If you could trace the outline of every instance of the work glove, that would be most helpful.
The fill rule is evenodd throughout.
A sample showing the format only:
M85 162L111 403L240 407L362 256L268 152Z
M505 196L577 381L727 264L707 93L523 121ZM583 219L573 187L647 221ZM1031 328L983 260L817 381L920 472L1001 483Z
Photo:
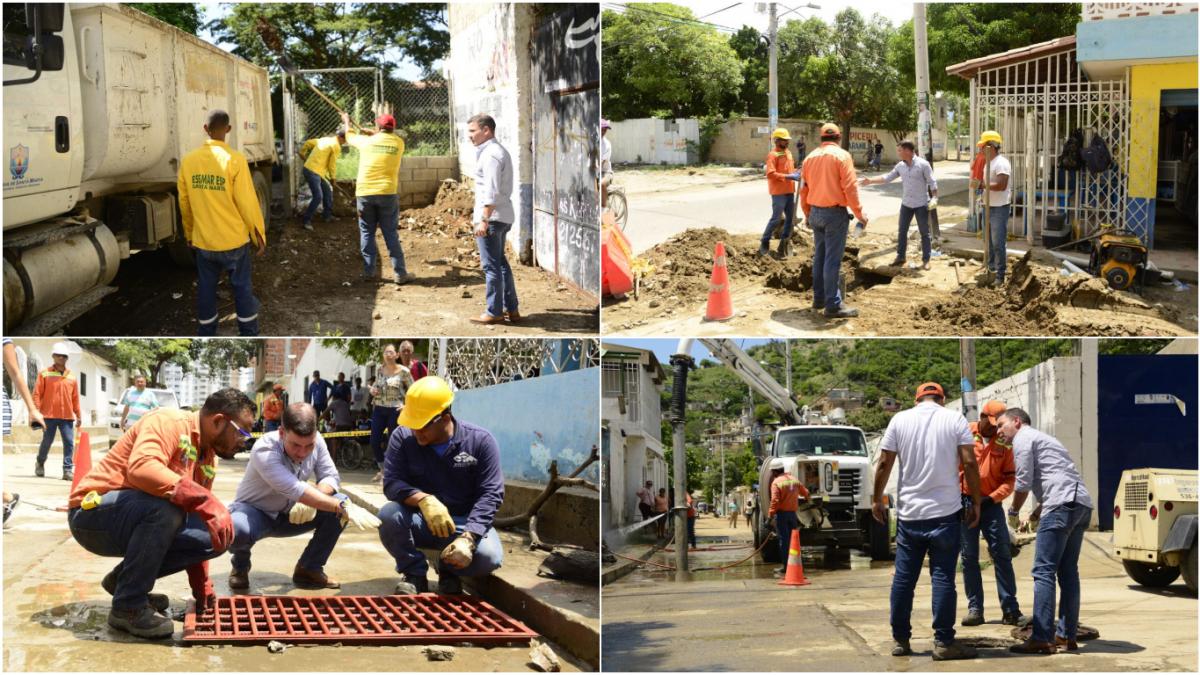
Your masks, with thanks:
M422 514L432 533L438 537L449 537L454 534L456 527L448 510L441 501L432 495L426 495L418 504Z
M473 536L465 532L452 541L441 553L441 560L454 569L465 569L472 561L476 545Z
M928 207L931 210L936 210L938 207L938 197L934 195L930 200Z
M378 529L382 522L373 514L346 499L342 503L342 516L341 520L343 525L355 525L359 530L374 529Z
M798 171L793 173L784 175L785 177L791 180L796 181L800 181L800 172Z
M313 520L316 515L316 508L302 503L297 502L289 511L289 522L297 525L307 523Z
M181 478L174 488L169 501L189 513L197 513L204 521L210 533L213 549L218 552L224 552L232 542L234 530L230 514L226 507L207 489L186 476Z
M204 561L185 568L196 605L196 613L201 614L215 607L216 599L214 588L208 573L208 561Z

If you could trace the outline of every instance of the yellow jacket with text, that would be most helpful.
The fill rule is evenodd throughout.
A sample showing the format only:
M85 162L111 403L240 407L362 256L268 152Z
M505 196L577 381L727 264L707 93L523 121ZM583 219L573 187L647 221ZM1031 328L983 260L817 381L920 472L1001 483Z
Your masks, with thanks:
M181 162L178 180L179 200L185 237L192 246L207 251L225 251L239 248L248 242L265 241L264 223L250 170L245 156L221 141L209 139L199 148L188 153Z
M324 179L332 182L336 174L337 159L341 153L341 146L336 137L326 137L310 139L304 143L300 152L301 157L305 159L304 167Z
M357 177L356 196L389 195L398 194L398 178L401 161L405 148L404 140L398 135L388 132L377 132L371 135L359 134L349 130L346 137L348 143L359 149L360 154Z

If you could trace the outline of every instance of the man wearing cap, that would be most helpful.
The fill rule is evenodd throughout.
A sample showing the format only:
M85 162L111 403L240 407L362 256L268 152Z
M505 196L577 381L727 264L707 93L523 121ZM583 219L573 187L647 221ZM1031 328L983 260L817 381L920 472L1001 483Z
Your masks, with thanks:
M405 148L404 140L394 132L396 123L393 115L385 114L376 118L377 131L347 132L346 139L349 144L359 149L360 154L356 184L356 195L360 234L360 248L363 260L362 279L368 283L376 280L378 251L375 234L376 227L382 232L391 260L395 283L402 285L415 278L407 270L398 232L399 197L398 192L399 171ZM350 129L349 115L342 113L342 127Z
M75 423L82 423L79 388L76 374L66 367L71 346L64 342L56 342L52 348L52 365L38 374L33 393L34 404L44 417L45 425L35 464L35 476L44 477L44 465L56 433L61 435L63 447L62 480L72 480Z
M475 202L472 217L474 233L486 284L486 310L478 316L470 319L473 323L492 324L518 321L521 317L518 310L518 300L514 277L505 253L505 241L515 219L511 196L513 188L513 165L509 153L495 137L496 123L491 116L480 113L471 117L467 124L468 138L475 147L476 159L474 182Z
M881 177L874 178L864 177L859 184L863 186L888 183L899 177L902 182L902 198L899 217L899 227L896 258L891 262L892 266L905 265L909 227L915 215L919 231L922 256L922 269L928 269L931 256L931 242L929 228L929 212L937 206L937 184L932 167L927 161L916 154L916 146L910 141L903 141L896 147L900 160L890 172Z
M935 643L932 656L935 661L976 658L975 648L955 642L956 587L955 574L962 537L961 521L973 528L978 527L980 498L979 477L972 437L966 420L960 413L943 407L945 395L942 386L930 381L917 388L915 407L896 413L889 422L880 446L881 451L876 469L872 507L874 517L882 524L887 524L887 507L884 502L884 490L894 464L899 458L895 568L890 599L894 657L911 655L911 614L915 587L928 553L932 593L933 622ZM960 462L970 497L964 508L958 470Z
M981 532L987 542L994 569L998 596L1003 615L1002 624L1018 626L1022 618L1016 593L1016 583L1011 558L1011 543L1002 502L1012 494L1016 475L1012 446L998 431L996 424L998 416L1005 412L1006 404L991 399L982 406L979 421L969 424L974 441L974 452L978 467L981 494L979 520L975 528L962 523L962 562L964 586L968 603L968 612L962 623L963 627L984 624L984 593L979 561L979 539ZM972 498L963 472L960 468L960 484L964 509L969 508Z
M340 588L340 584L326 576L324 568L345 526L352 523L360 530L379 527L379 519L350 501L347 495L340 493L340 476L317 428L317 415L312 405L294 402L283 410L280 431L263 434L255 443L245 472L229 509L234 527L234 538L229 548L232 560L229 585L232 590L248 589L252 547L265 537L291 537L314 532L293 570L292 579L296 587L306 589ZM315 486L306 481L315 478Z
M280 426L280 421L284 406L283 396L284 387L281 383L274 384L272 393L265 399L263 404L262 415L264 423L264 432L272 432L278 430Z
M410 386L394 432L389 440L383 473L384 494L390 501L380 509L380 538L387 551L391 554L402 577L395 590L398 595L428 592L428 561L420 548L441 548L438 570L438 593L461 594L461 577L485 576L501 566L504 551L492 523L505 494L497 441L487 430L456 418L450 409L454 396L446 380L430 374Z
M303 217L303 228L312 231L312 220L319 205L323 207L323 215L325 222L331 222L333 218L333 193L332 182L336 176L337 160L347 143L345 127L337 129L336 136L310 139L302 146L299 154L305 161L302 172L312 197Z
M253 176L244 155L226 144L225 139L231 128L228 112L213 109L209 114L204 129L209 138L203 146L185 155L180 164L177 188L183 231L189 245L194 249L197 272L197 336L216 336L218 324L217 286L223 274L228 274L234 297L239 336L257 336L259 331L258 316L260 302L253 292L251 251L260 256L266 251L264 218L253 183Z
M987 170L983 181L972 179L971 188L985 188L985 206L988 210L989 252L987 263L989 271L994 274L996 285L1003 285L1006 271L1006 254L1007 228L1011 210L1011 188L1010 183L1011 165L1008 159L1001 154L1002 137L995 131L984 131L976 146L981 147L986 162ZM983 185L990 179L990 183Z
M837 144L842 136L836 124L828 123L821 126L821 145L804 159L802 171L803 179L800 197L802 210L814 236L813 271L813 310L823 311L826 318L848 318L857 316L857 310L844 305L840 287L840 271L849 225L848 207L864 226L869 222L862 209L859 199L856 173L851 155Z
M601 119L600 175L601 203L602 208L607 208L607 190L613 179L613 175L611 161L612 150L610 141L606 138L608 132L611 128L611 123L606 119Z
M1009 514L1019 513L1031 490L1037 499L1041 513L1037 531L1035 557L1031 572L1034 582L1034 594L1031 637L1024 643L1010 647L1010 651L1028 654L1054 654L1060 646L1072 651L1078 649L1077 638L1080 598L1080 581L1078 564L1084 533L1089 525L1094 503L1067 449L1058 439L1033 428L1027 411L1010 407L998 417L999 434L1012 443L1016 467L1015 490ZM1056 579L1061 591L1061 606L1055 611Z
M77 484L69 497L68 523L72 536L84 549L96 555L123 558L121 562L101 580L101 587L113 596L108 626L145 638L169 638L175 628L171 619L163 615L171 605L166 594L151 593L157 579L186 570L198 614L210 609L216 601L206 562L226 550L235 535L229 511L210 490L216 475L217 457L230 460L243 446L254 418L254 403L236 388L226 388L209 395L198 413L164 408L150 412L125 434Z
M795 206L794 182L800 179L788 147L791 139L790 134L786 128L778 128L772 133L773 147L766 158L765 167L768 189L772 203L772 215L761 238L758 256L768 255L771 236L781 217L784 219L784 226L781 232L778 253L779 258L786 257L794 222Z
M774 519L780 554L781 566L774 571L775 576L782 576L785 572L792 532L800 526L797 513L800 499L808 501L809 493L801 481L785 471L784 459L776 457L771 460L769 468L771 472L770 487L770 499L768 519Z

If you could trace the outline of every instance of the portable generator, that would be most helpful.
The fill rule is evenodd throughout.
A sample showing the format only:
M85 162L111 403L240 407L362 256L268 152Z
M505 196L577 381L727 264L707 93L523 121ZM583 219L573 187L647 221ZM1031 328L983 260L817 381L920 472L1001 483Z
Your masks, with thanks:
M1137 236L1113 232L1106 232L1100 236L1093 246L1090 261L1089 272L1106 280L1111 289L1118 290L1128 290L1139 277L1145 274L1145 268L1148 258L1148 249Z

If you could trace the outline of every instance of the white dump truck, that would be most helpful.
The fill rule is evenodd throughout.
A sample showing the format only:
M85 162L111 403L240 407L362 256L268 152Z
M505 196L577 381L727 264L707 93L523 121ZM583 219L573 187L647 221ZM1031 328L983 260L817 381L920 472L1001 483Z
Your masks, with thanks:
M116 289L110 286L122 260L138 252L166 246L181 263L191 259L183 239L175 186L181 157L207 140L203 127L211 109L227 110L233 127L226 141L247 156L265 220L269 218L271 166L275 158L268 71L134 9L118 4L4 3L4 140L9 162L4 179L4 326L6 334L46 334L56 331Z

